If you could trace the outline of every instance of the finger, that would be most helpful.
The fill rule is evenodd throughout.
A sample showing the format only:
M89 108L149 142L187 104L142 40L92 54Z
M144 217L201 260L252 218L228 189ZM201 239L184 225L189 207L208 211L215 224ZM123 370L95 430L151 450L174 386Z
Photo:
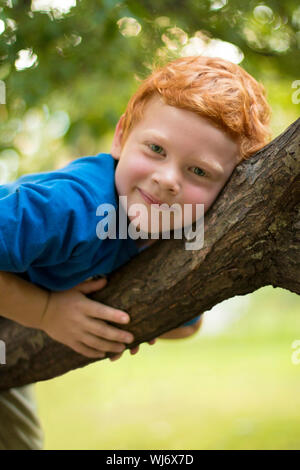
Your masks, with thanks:
M153 339L147 342L151 345L155 344L155 343L157 339L156 337L155 339Z
M127 324L130 320L129 316L126 312L114 308L99 302L93 300L89 300L90 312L89 310L88 316L92 318L96 318L116 323Z
M75 286L74 288L84 294L88 294L101 289L105 287L107 284L107 279L105 278L99 278L101 279L92 280L94 279L90 280L89 279Z
M137 353L139 350L139 345L135 347L131 349L130 348L130 353L133 355Z
M116 354L112 356L108 359L111 359L109 360L113 362L119 359L123 354L123 351L122 353Z
M84 323L84 327L86 331L100 338L106 339L106 340L124 343L130 344L134 341L134 337L132 333L117 328L108 324L104 321L97 319L87 318Z
M93 349L84 344L80 342L78 342L73 348L75 351L84 356L86 356L90 358L104 358L106 355L107 354L103 351Z
M125 349L125 344L115 342L107 341L103 339L88 333L86 333L83 337L82 341L86 346L90 348L98 351L119 353L124 351Z

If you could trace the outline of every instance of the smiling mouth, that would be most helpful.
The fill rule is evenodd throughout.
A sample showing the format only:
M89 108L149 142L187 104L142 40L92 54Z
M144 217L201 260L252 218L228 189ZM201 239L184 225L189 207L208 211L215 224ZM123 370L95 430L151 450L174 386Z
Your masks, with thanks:
M163 204L162 202L157 200L153 198L147 193L146 193L139 188L138 189L139 191L142 196L147 203L152 204L156 204L160 205Z

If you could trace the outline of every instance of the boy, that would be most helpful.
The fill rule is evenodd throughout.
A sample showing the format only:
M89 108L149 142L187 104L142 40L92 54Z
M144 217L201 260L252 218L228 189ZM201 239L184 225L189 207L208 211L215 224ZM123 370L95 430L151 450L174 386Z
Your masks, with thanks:
M196 56L178 59L155 71L140 86L129 102L126 111L117 124L110 154L82 158L57 171L21 177L18 181L0 187L0 314L27 326L42 329L51 337L90 357L104 357L106 352L114 352L117 359L125 349L125 344L133 341L133 335L105 323L106 319L115 323L128 323L128 314L88 299L85 294L105 287L105 279L88 280L98 275L107 275L156 241L151 211L155 204L177 205L182 210L179 225L184 226L185 204L191 204L193 209L189 223L196 221L196 205L202 203L206 212L219 194L238 163L268 143L270 110L266 101L263 87L241 68L222 59ZM124 209L117 196L126 196L128 222L144 235L149 234L151 238L130 239L99 239L96 235L96 208L107 202L118 211ZM186 337L198 329L201 320L197 319L161 336L165 338ZM135 204L142 204L145 209L139 217L131 210ZM28 438L26 443L20 441L17 445L31 447ZM178 220L171 222L170 230L177 228ZM164 230L159 220L159 233Z

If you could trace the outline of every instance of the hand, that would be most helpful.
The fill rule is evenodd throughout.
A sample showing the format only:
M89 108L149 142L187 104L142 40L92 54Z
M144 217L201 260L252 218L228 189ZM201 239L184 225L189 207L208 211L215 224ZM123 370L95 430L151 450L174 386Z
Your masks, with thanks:
M110 357L111 362L112 361L115 361L119 359L122 356L123 352L116 354ZM130 351L131 355L132 355L136 354L139 350L139 346L141 345L139 345L134 348L130 349ZM157 339L153 339L149 341L148 344L152 345L155 344L156 340Z
M100 290L105 287L108 279L102 278L95 280L87 280L68 290L60 292L51 292L47 308L41 322L40 328L44 331L52 338L68 346L77 352L91 358L102 358L106 356L106 352L120 353L125 350L125 343L132 343L134 339L133 335L128 332L117 328L106 323L108 321L116 323L125 324L129 322L130 318L127 313L87 298L85 294Z
M167 332L159 336L160 339L180 339L189 337L194 334L201 328L203 321L203 315L201 315L197 322L192 325L178 327Z

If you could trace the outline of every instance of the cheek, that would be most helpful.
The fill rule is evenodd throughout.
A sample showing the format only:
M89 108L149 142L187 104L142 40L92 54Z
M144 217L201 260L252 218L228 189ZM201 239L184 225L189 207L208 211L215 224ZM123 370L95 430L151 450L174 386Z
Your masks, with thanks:
M138 186L142 186L144 181L148 179L150 174L153 170L153 164L146 158L142 155L137 152L132 151L128 152L128 150L121 158L117 166L115 176L115 182L117 190L119 195L127 195Z
M152 171L152 167L150 163L145 158L141 158L136 160L132 166L131 165L130 171L133 177L137 180L143 180L148 177L151 173Z
M127 182L131 184L137 183L149 177L154 170L153 163L142 155L134 155L131 157L126 159L126 161L119 163L124 163L120 167L120 174L122 179L126 177Z
M207 199L207 192L204 188L193 186L192 185L185 188L183 196L183 203L188 204L205 203Z
M198 204L204 204L204 211L206 212L213 203L217 196L219 189L210 187L211 188L205 187L201 187L191 186L186 188L184 194L183 202L186 204L193 204L194 208Z

